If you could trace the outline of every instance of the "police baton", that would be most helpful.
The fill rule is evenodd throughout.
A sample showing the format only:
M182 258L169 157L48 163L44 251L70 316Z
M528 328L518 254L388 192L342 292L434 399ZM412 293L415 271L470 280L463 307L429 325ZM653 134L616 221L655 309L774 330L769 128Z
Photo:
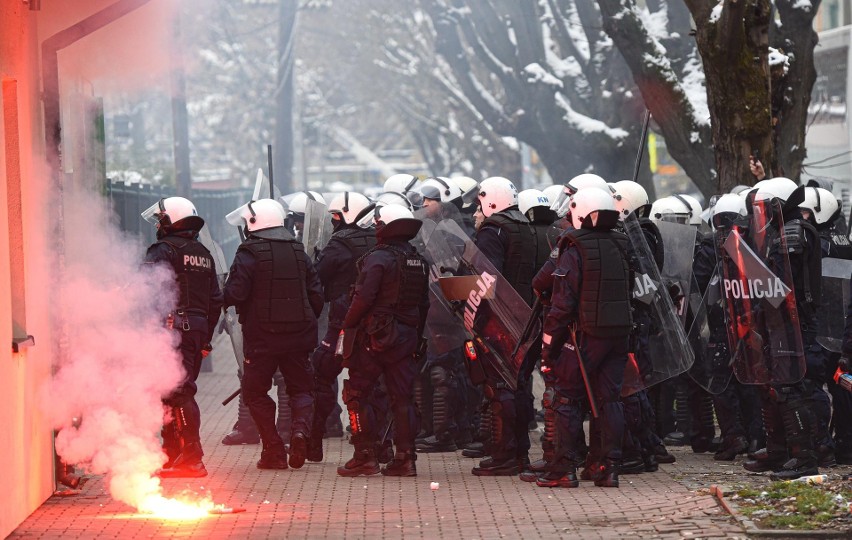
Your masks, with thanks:
M591 413L594 419L597 419L599 416L593 392L583 359L578 344L576 337L576 331L573 324L569 326L573 347L574 345L575 349L579 367L586 390L590 406Z
M238 397L242 389L238 389L235 391L227 398L222 402L222 405L225 406Z

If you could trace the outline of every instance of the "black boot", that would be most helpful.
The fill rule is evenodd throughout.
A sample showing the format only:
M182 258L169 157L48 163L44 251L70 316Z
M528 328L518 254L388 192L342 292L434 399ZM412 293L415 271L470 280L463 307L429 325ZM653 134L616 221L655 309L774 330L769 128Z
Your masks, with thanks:
M782 414L789 454L791 459L786 462L781 469L770 476L774 481L791 480L805 476L818 475L817 456L814 446L814 437L816 429L816 420L806 400L795 400L783 405Z
M289 465L291 468L298 469L303 466L307 456L307 438L302 432L297 432L293 434L290 443L290 448Z
M323 461L324 456L323 451L323 446L322 439L317 440L313 439L308 440L306 457L307 461L314 462L319 462Z
M606 459L598 470L594 477L594 485L600 487L619 487L619 480L618 476L619 472L619 466L614 460Z
M268 445L264 444L261 454L261 456L256 465L258 469L280 470L288 468L286 448L282 442L276 441Z
M738 436L725 440L719 450L714 455L714 460L721 461L733 461L737 455L743 454L748 450L749 446L748 442L744 436Z
M566 472L547 472L540 476L536 480L536 485L540 487L546 487L551 488L555 487L570 488L578 488L580 483L575 469L571 469Z
M381 471L373 449L356 450L353 457L342 466L337 468L337 474L345 477L368 476L377 474Z
M381 474L387 476L412 477L417 476L416 465L416 454L412 451L404 452L400 451L395 454L393 460L381 470Z
M472 468L472 474L479 476L513 476L519 474L518 462L514 453L514 448L510 448L508 440L513 434L514 422L509 422L501 415L502 406L496 401L492 406L491 423L492 447L494 451L492 457L482 460L477 467Z
M198 478L207 476L207 471L202 461L203 451L200 442L193 442L184 445L180 453L174 460L169 468L165 468L160 470L157 475L161 478Z
M781 469L787 460L785 451L776 451L771 453L765 448L759 450L753 454L753 458L746 460L743 464L743 468L750 472L760 473L770 471L776 471Z

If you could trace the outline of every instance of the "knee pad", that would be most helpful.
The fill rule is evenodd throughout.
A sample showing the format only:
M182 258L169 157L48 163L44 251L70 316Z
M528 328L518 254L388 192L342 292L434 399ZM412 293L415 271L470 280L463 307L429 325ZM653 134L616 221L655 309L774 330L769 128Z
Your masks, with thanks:
M443 366L438 365L432 367L430 370L430 379L433 387L446 387L450 385L452 378L452 373Z

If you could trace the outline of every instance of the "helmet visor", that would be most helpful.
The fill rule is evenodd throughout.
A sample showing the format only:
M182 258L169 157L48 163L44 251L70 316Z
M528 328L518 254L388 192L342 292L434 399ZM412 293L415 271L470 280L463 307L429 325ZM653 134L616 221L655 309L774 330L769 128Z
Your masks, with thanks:
M565 216L568 213L570 201L570 196L564 189L554 201L549 208L558 214L556 215L561 218Z
M150 207L141 213L141 217L146 221L153 224L157 224L162 213L164 212L163 199L159 199L157 203L154 204Z
M226 215L225 219L230 225L240 227L245 225L245 220L243 216L248 213L249 207L248 202Z

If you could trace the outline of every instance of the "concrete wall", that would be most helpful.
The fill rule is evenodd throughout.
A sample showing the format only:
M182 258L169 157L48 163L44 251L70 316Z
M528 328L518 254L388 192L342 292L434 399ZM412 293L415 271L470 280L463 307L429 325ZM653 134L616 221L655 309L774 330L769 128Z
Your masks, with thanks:
M50 261L45 255L48 238L44 214L47 210L44 197L48 187L40 168L43 145L38 96L37 14L20 0L1 0L0 5L0 77L2 81L2 119L0 123L0 205L8 210L0 219L0 427L0 461L4 470L5 488L0 491L0 537L7 535L51 494L54 490L52 432L41 407L43 387L50 375L52 334L48 293L42 278L50 272ZM12 338L27 335L34 335L37 345L17 354L11 353Z
M41 96L41 43L48 37L121 0L30 0L37 9L31 10L27 0L0 0L0 165L0 206L8 211L0 216L0 465L3 469L4 487L0 491L0 538L4 537L54 492L53 432L43 405L58 393L47 391L61 334L51 284L59 266L53 217L62 203L46 166L44 124ZM137 51L147 51L158 65L168 58L157 46L173 28L161 8L171 0L156 0L59 52L63 122L72 117L68 89L86 88L90 98L102 93L93 81L106 79L136 75L140 80L156 69L145 64ZM36 346L12 354L12 338L34 335ZM75 176L69 158L61 165L67 181ZM63 141L69 156L78 145ZM85 231L66 231L66 235L85 234ZM75 132L74 126L64 126L69 134Z

